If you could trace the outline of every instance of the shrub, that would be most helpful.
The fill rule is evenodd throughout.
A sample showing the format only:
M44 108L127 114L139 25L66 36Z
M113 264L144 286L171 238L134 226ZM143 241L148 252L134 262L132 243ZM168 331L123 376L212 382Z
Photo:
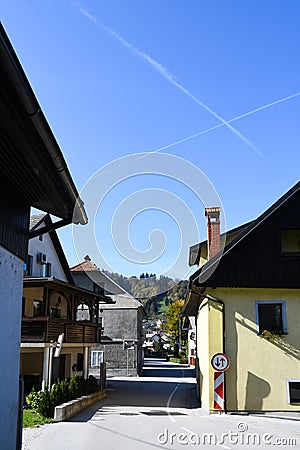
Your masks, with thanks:
M65 377L65 379L61 381L61 388L64 401L65 402L69 401L71 398L70 399L69 386L69 382Z
M53 404L58 405L64 403L66 400L62 390L61 381L58 379L57 381L50 392L51 402L52 400Z
M97 391L99 388L97 379L93 376L91 374L87 380L87 384L89 389L89 393L91 393Z
M69 380L65 379L61 381L59 380L53 385L51 390L49 391L48 386L43 390L37 392L33 389L26 397L26 403L28 407L41 413L43 416L49 418L54 416L54 408L59 405L79 397L83 395L87 395L96 391L99 389L97 379L90 375L88 379L84 379L76 374Z
M70 399L74 399L80 396L80 378L77 373L71 378L69 386L69 395Z
M42 391L35 391L35 389L33 386L32 389L30 393L26 396L26 406L31 409L36 410L38 409L39 403L41 399L42 395Z
M54 413L54 409L56 405L54 404L53 397L47 387L46 386L45 390L41 391L41 398L37 409L39 413L48 418L53 417Z

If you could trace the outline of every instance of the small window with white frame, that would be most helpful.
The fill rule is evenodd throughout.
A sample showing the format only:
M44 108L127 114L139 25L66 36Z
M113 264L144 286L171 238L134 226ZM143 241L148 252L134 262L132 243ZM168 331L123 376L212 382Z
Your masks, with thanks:
M292 405L295 404L299 405L300 403L300 379L289 379L291 380L287 380L287 397L288 403Z
M104 352L102 351L92 351L91 354L91 366L94 367L100 367L100 364L104 362Z
M262 334L264 331L268 331L274 334L288 334L286 315L286 305L285 301L281 300L279 301L256 301L256 320L257 330L258 334Z

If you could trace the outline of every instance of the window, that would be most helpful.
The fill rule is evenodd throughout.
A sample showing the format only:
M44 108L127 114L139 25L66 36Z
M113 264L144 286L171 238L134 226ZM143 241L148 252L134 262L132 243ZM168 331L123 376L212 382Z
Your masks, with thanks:
M34 299L33 304L33 316L41 316L42 314L42 301Z
M260 335L264 330L272 332L274 334L287 334L286 312L286 308L285 301L256 301L256 318L257 330Z
M42 267L42 277L51 277L52 267L51 263L48 262L48 263L43 264Z
M92 351L91 354L91 366L94 367L100 367L100 364L103 363L103 351Z
M43 241L43 235L39 235L39 240L42 241Z
M286 255L300 255L300 230L296 229L291 230L291 229L287 230L281 230L281 252Z
M77 308L76 316L76 320L79 321L90 321L90 314L88 305L84 303L80 303Z
M47 277L51 277L51 263L46 263L45 268L46 266L46 271L45 276Z
M288 403L291 404L300 404L300 380L287 380L287 393Z
M32 276L33 262L33 256L29 255L27 255L27 257L26 261L24 265L24 276Z

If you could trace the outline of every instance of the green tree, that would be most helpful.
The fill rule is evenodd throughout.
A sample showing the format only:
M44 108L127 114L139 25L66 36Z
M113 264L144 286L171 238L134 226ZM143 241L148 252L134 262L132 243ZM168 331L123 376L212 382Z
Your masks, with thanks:
M165 329L166 333L174 337L173 338L174 342L178 342L181 335L181 341L184 342L187 340L186 332L182 330L182 320L180 315L184 304L184 300L177 300L177 301L169 305L167 310L166 317L166 322Z
M166 324L165 329L166 333L167 333L173 336L175 341L178 341L179 337L180 324L181 322L180 315L183 305L183 300L179 300L169 305L167 310L166 317Z

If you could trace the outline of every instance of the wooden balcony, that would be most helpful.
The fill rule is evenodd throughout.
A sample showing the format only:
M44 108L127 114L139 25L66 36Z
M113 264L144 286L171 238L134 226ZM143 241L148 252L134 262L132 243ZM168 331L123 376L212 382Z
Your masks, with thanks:
M96 343L100 342L101 330L99 324L97 324L85 321L73 321L49 317L40 316L36 317L23 317L22 320L21 343L44 343L52 341L57 341L59 334L64 333L64 343Z

